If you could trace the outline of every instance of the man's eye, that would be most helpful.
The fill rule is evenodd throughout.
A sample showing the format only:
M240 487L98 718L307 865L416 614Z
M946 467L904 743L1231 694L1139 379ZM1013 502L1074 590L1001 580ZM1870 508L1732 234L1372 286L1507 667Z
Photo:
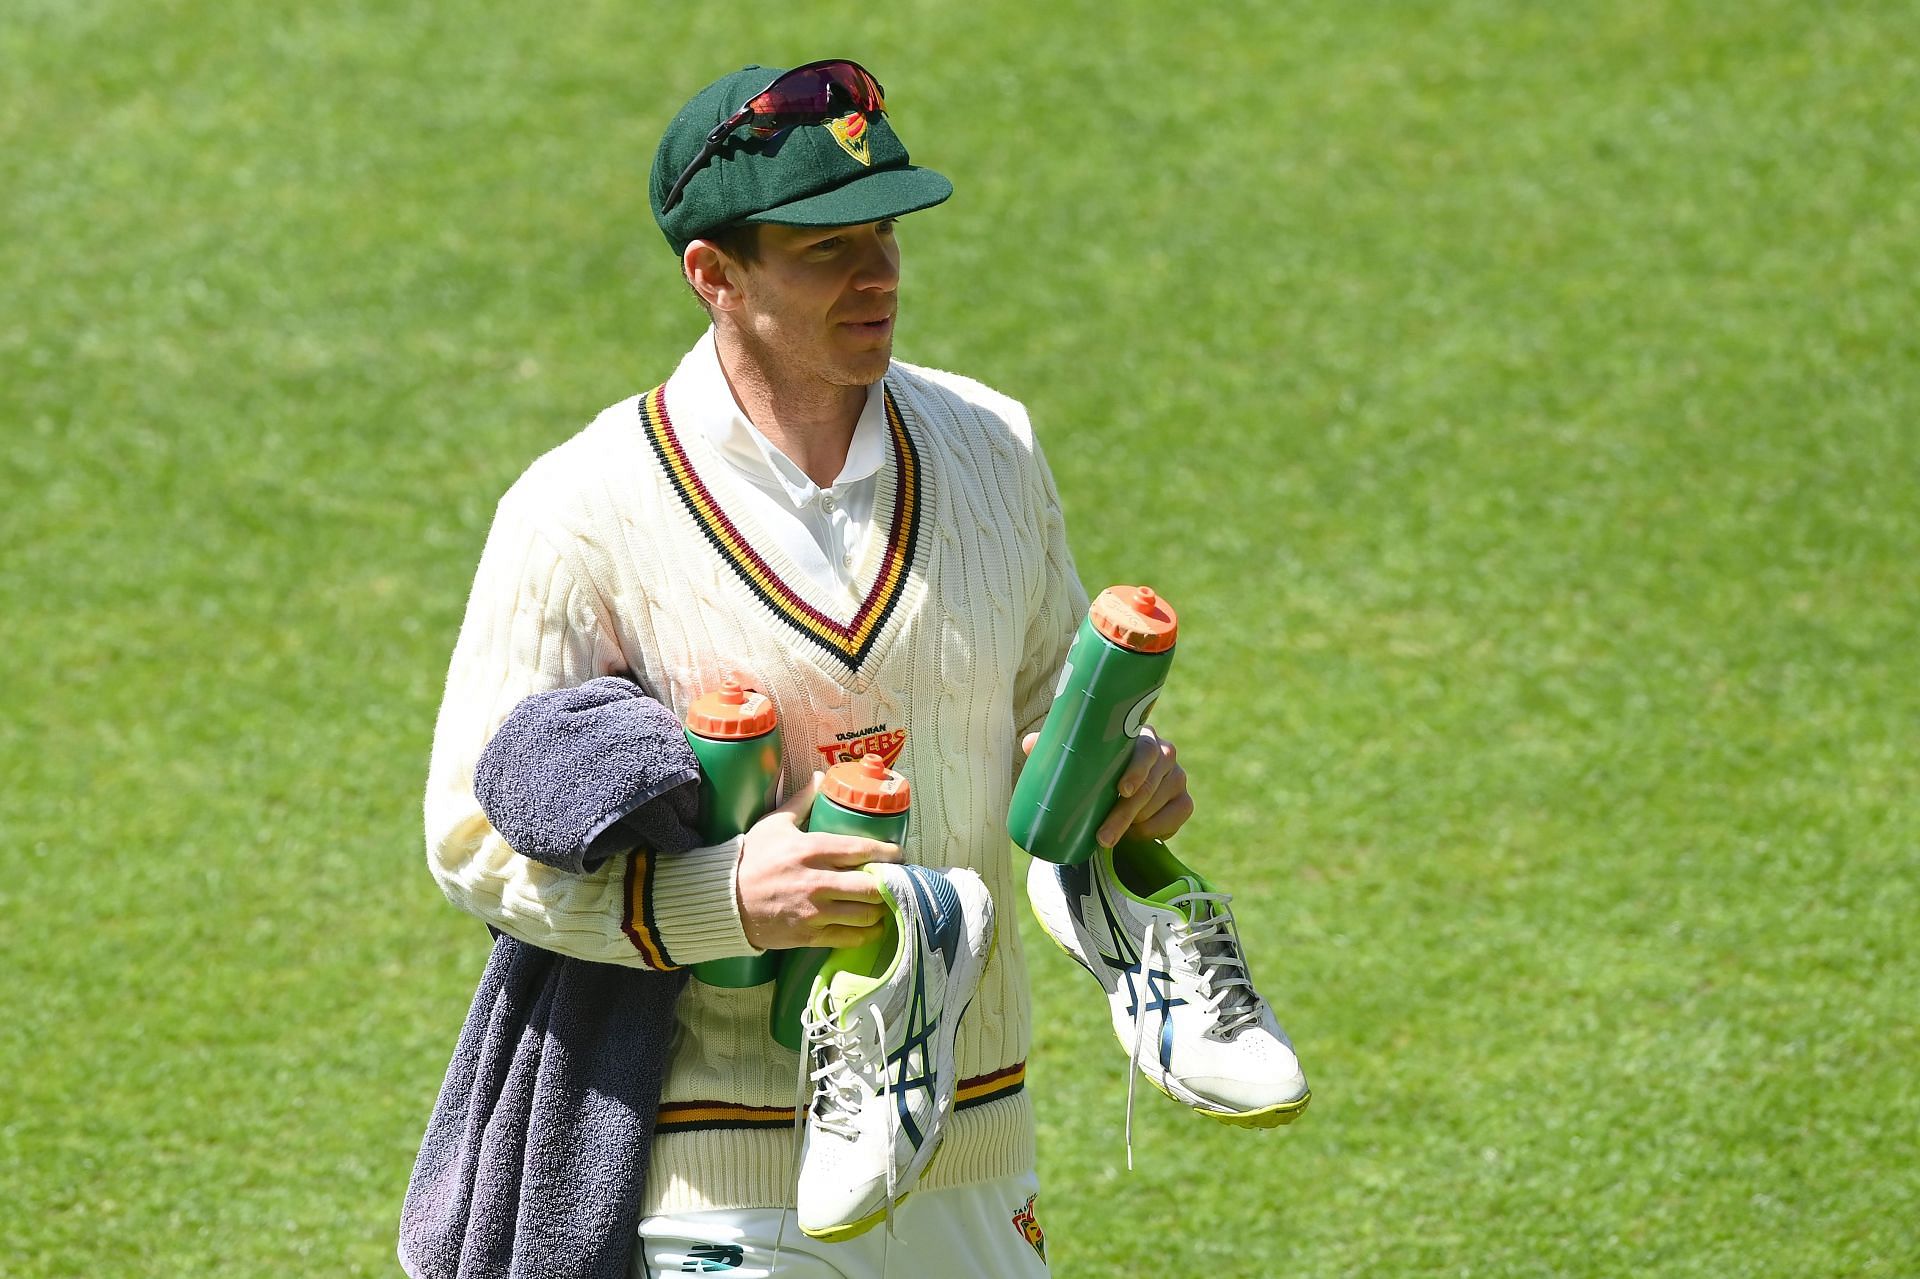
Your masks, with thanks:
M842 238L835 236L815 242L811 247L817 251L831 250L837 248L842 242Z

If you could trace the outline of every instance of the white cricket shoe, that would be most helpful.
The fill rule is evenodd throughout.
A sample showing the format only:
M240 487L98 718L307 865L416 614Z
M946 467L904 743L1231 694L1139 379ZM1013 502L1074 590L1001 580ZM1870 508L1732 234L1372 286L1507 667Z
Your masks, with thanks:
M864 869L879 880L895 926L892 937L877 945L836 951L816 978L803 1020L803 1070L811 1082L799 1163L796 1216L805 1234L833 1243L859 1235L887 1216L920 1176L940 1143L959 1079L954 1051L958 1026L987 962L994 931L993 901L981 877L971 870L874 863Z
M1113 1032L1148 1082L1205 1116L1236 1126L1269 1128L1289 1123L1303 1111L1312 1096L1290 1041L1266 1001L1254 990L1229 906L1230 898L1183 864L1157 841L1123 839L1117 850L1097 849L1087 862L1068 867L1035 858L1029 870L1028 893L1037 918L1056 944L1098 979L1108 994ZM1132 1075L1127 1099L1129 1158L1131 1150Z

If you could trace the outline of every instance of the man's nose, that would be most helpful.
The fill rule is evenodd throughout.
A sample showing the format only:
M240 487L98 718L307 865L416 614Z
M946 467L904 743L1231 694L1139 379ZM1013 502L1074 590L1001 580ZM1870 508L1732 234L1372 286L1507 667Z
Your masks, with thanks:
M889 240L876 235L869 238L864 247L865 251L854 281L857 288L887 291L897 287L900 273L897 247Z

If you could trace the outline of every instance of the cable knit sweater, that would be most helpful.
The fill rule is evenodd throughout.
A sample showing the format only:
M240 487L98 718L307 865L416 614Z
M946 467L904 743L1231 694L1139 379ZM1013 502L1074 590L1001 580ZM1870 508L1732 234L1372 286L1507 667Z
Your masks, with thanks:
M595 961L662 969L753 951L742 930L734 884L737 842L659 858L642 850L576 875L518 856L488 824L471 792L475 759L506 715L524 696L622 670L678 714L730 669L749 669L774 696L782 723L788 789L834 760L878 750L913 781L915 803L904 855L919 864L968 866L982 873L1005 920L1019 901L1004 824L1021 734L1038 726L1086 599L1067 549L1057 494L1021 405L966 378L895 362L884 380L891 443L853 585L841 593L808 579L738 512L740 479L698 433L675 431L666 387L619 403L532 466L501 501L469 602L436 732L427 799L428 863L449 898L502 931L549 950ZM792 1196L791 1137L799 1062L765 1031L770 987L736 992L693 982L681 1000L648 1181L646 1212L780 1205ZM958 1105L929 1187L1020 1173L1033 1165L1032 1118L1022 1087L1030 1038L1024 965L1016 929L1003 927L960 1037Z

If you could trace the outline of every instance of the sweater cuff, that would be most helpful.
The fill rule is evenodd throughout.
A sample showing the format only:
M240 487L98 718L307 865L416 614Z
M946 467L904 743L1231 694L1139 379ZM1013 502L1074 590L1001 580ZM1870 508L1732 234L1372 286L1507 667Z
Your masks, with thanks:
M676 965L691 965L715 959L761 954L746 938L738 906L736 879L741 840L737 837L721 844L656 858L653 873L651 912L662 946Z

